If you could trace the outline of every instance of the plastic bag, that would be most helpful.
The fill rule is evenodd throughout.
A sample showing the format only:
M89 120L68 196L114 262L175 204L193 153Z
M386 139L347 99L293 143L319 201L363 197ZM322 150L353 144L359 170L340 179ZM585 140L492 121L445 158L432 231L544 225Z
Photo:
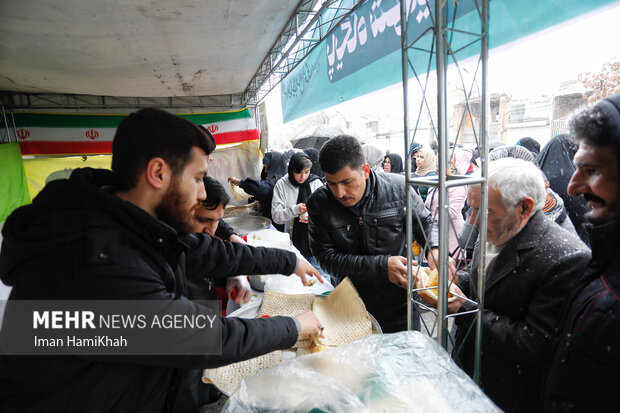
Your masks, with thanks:
M288 364L276 367L246 378L231 396L223 411L230 412L372 412L501 412L470 378L455 364L447 353L433 340L418 332L412 331L392 334L369 336L327 351L297 358Z

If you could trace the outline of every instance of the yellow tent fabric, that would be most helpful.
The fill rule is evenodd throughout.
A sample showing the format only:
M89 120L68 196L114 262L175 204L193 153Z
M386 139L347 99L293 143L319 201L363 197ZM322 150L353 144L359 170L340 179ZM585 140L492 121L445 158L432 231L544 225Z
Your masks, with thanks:
M91 156L44 157L32 158L23 160L30 198L34 198L47 182L52 180L68 178L74 169L88 167L95 168L110 169L112 157L111 155L93 155ZM243 179L247 177L258 178L262 167L260 150L258 141L243 142L245 143L218 146L212 155L213 161L209 166L209 175L221 182L229 193L231 191L227 182L227 176L235 176Z
M74 169L88 167L95 168L110 169L111 163L111 155L100 155L98 156L82 156L60 157L41 157L30 159L24 159L23 163L25 168L28 185L28 189L30 193L30 197L34 198L47 182L57 179L61 179L68 178Z

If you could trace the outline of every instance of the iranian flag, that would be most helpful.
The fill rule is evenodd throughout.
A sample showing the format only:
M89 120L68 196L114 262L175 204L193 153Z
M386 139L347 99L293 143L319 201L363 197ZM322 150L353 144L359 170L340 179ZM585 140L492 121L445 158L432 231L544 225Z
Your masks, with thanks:
M10 130L11 135L15 134L20 146L23 155L81 155L110 154L112 149L112 141L118 125L127 115L58 114L36 113L14 113L16 128ZM212 133L218 145L245 142L259 139L259 132L248 108L237 111L178 115L194 123L202 125ZM0 137L7 132L3 129L0 133Z

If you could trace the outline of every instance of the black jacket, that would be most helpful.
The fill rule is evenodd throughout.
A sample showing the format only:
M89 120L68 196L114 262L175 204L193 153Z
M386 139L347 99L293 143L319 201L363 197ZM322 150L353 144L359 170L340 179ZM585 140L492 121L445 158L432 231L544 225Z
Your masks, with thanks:
M566 300L567 305L552 348L548 355L549 370L545 388L545 412L620 412L620 399L617 393L620 382L620 220L612 223L591 229L589 234L593 255L592 259L578 284L573 288L574 294Z
M120 300L178 300L187 310L186 314L209 314L209 310L186 299L185 259L206 275L230 276L245 273L293 272L296 265L296 255L285 251L258 248L217 240L205 235L192 236L188 243L180 241L172 228L130 203L123 201L102 187L113 183L110 171L83 169L74 172L69 180L54 181L46 186L30 205L19 208L7 219L3 229L4 238L0 255L0 273L4 283L13 287L9 300ZM174 401L177 385L185 373L181 370L215 367L292 346L298 335L294 320L287 317L251 320L218 318L222 331L222 356L117 356L96 357L76 356L0 356L0 412L160 412L168 410ZM188 331L178 330L183 340L193 340Z
M484 299L480 386L499 407L508 412L534 412L542 410L540 386L544 356L560 314L562 305L574 282L585 267L590 257L590 252L577 236L561 228L538 211L530 219L524 228L508 242L487 268ZM471 375L473 371L474 351L474 330L469 328L474 319L472 315L462 315L455 318L458 329L454 355L463 369ZM466 295L476 301L479 244L477 244L468 274L462 274L458 285Z
M351 279L369 311L378 321L385 333L406 330L406 290L395 285L388 280L387 265L389 256L406 256L406 191L404 175L371 172L367 184L367 192L358 205L359 213L353 208L345 207L335 198L327 187L318 188L308 200L310 242L313 253L322 269L341 278L347 276ZM425 234L429 241L427 247L436 247L438 243L438 230L435 222L419 196L413 192L412 198L413 212L413 228L415 239L424 246Z
M215 232L215 236L219 238L224 241L229 241L231 236L235 233L233 228L222 219L221 218L218 222L218 226Z

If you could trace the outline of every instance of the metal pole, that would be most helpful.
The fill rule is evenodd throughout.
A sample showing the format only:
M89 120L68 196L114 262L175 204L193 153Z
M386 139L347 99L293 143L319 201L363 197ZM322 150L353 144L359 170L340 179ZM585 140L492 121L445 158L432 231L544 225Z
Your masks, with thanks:
M2 114L4 121L5 126L7 135L7 139L6 143L10 143L11 142L11 138L10 133L8 122L3 101L0 102L2 109ZM0 143L5 143L1 141L0 141Z
M401 46L403 89L404 132L405 162L405 180L407 200L406 201L406 238L407 260L407 328L409 331L413 329L413 310L412 295L413 275L412 264L413 258L412 245L413 241L412 224L412 205L411 200L413 189L410 184L411 170L411 160L408 152L409 142L409 121L408 98L408 75L407 38L406 34L408 26L405 1L400 0L401 24Z
M439 202L438 206L439 218L439 260L437 264L438 274L438 292L437 317L438 321L437 340L442 347L446 350L448 340L447 317L447 303L449 232L449 218L448 197L446 185L447 155L448 151L446 85L447 60L444 34L446 26L443 0L435 0L436 60L437 82L437 116L438 138L438 186Z
M482 27L481 50L482 86L481 105L480 128L480 137L481 149L480 153L481 165L481 175L484 179L481 185L481 204L479 212L480 216L480 222L479 227L480 231L479 238L479 267L477 283L477 292L480 310L476 316L475 354L473 378L476 383L479 383L480 375L480 365L482 338L482 310L484 306L485 278L486 264L486 241L487 237L488 183L486 179L488 176L488 140L487 131L488 115L490 112L490 108L487 79L488 63L488 0L481 0L482 4L481 29Z

